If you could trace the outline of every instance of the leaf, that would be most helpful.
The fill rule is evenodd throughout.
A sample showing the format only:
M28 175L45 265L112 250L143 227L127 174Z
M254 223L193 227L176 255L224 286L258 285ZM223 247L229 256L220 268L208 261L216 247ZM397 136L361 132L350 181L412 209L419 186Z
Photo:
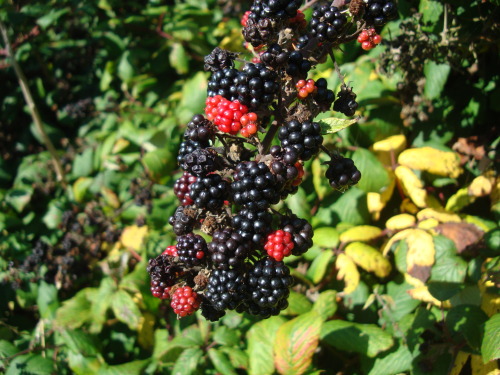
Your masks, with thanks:
M417 213L417 219L421 221L431 218L443 223L452 222L462 222L459 216L453 213L447 212L445 210L439 209L430 208L426 208Z
M91 175L93 171L93 167L94 151L92 148L87 148L83 153L76 155L72 167L71 173L74 178L86 177Z
M498 364L494 362L490 362L485 364L483 363L483 359L478 355L471 355L471 362L470 360L472 371L471 375L498 375L499 373Z
M208 354L216 370L223 375L236 375L234 368L229 361L225 355L221 352L214 348L208 349Z
M359 283L360 279L360 275L355 264L352 259L342 253L338 255L336 262L336 268L338 269L337 280L344 280L345 285L344 288L344 293L348 294L355 291Z
M171 173L175 166L175 160L172 154L169 150L163 148L151 151L145 154L141 161L148 174L155 182L160 183Z
M87 295L89 294L90 288L86 288L77 293L74 297L63 302L62 306L58 310L57 308L55 323L60 327L66 327L70 329L74 329L78 328L87 322L92 320L93 316L90 309L91 305Z
M484 364L491 361L500 358L500 347L499 343L500 333L500 314L498 313L490 318L485 324L484 334L484 338L481 345L481 353L483 358Z
M449 75L451 69L449 65L445 63L439 64L434 61L430 60L424 64L424 73L426 80L424 90L424 94L428 99L433 100L438 98L443 90Z
M389 172L390 182L388 186L384 189L382 193L377 193L371 192L367 193L367 206L369 211L372 215L373 220L375 221L379 220L381 211L383 210L387 203L391 199L396 183L396 179L394 173Z
M284 311L283 309L283 314L288 315L297 315L304 314L310 311L312 307L312 305L308 298L304 295L296 292L292 290L290 293L288 300L289 305Z
M375 192L379 193L383 192L384 188L388 186L390 182L389 174L381 162L377 159L373 153L366 149L361 148L357 148L352 157L352 159L362 175L361 179L357 185L358 188L366 192Z
M360 267L369 272L373 272L378 277L383 278L388 276L392 269L391 263L376 249L370 246L360 242L352 242L345 249L345 254L355 262Z
M407 149L400 154L398 158L398 163L409 168L424 171L441 176L447 176L452 178L456 178L461 175L463 171L460 165L460 159L457 153L451 152L443 151L430 147L422 147L420 148Z
M485 312L478 307L473 305L460 305L452 308L446 315L446 324L451 333L452 337L456 339L463 336L471 348L476 351L480 351L482 339L484 334L484 323L489 319Z
M286 321L282 316L274 316L270 318L254 324L249 330L247 336L248 345L247 348L247 352L249 359L249 375L269 375L273 373L275 369L274 364L273 347L279 327Z
M132 249L136 251L140 251L142 247L143 240L147 235L148 231L148 227L146 226L139 227L135 225L133 225L125 228L121 234L120 241L124 247Z
M81 177L77 179L73 185L73 191L74 197L76 202L81 203L85 200L89 189L93 182L93 179L88 177Z
M311 265L307 271L306 275L312 282L316 284L322 280L325 274L328 267L329 263L333 256L333 251L322 251L319 256L316 257L311 264Z
M318 313L324 321L328 320L332 316L334 315L337 310L336 293L334 290L326 290L320 294L315 302L312 309Z
M421 0L419 7L419 12L423 14L423 21L426 23L433 24L437 23L440 19L444 9L443 5L439 1L433 0Z
M319 158L315 158L312 163L312 169L313 181L314 187L319 199L323 200L327 193L331 191L331 188L329 184L327 179L325 178L326 168L323 167Z
M223 346L219 349L228 356L231 363L234 368L248 369L248 358L245 352L242 350L236 347L231 347Z
M444 301L448 300L460 292L463 288L463 284L446 282L434 282L432 281L427 284L429 293L435 298L440 301Z
M415 174L412 170L405 166L400 165L395 169L395 174L402 187L404 194L410 198L416 206L421 207L427 207L427 193L422 182Z
M386 225L387 229L394 230L399 230L414 226L416 222L415 216L408 214L403 213L405 214L402 214L396 215L387 220Z
M371 148L377 157L382 163L383 165L390 166L393 164L393 160L397 160L398 155L407 147L407 143L404 135L394 135L382 140L377 142L373 144Z
M408 348L404 345L399 344L394 348L390 351L381 355L375 358L368 374L369 375L394 375L398 374L405 373L411 369L413 357L411 353Z
M339 219L334 222L346 222L355 225L364 224L369 221L369 215L366 200L366 194L361 190L355 187L353 187L346 192L329 208L334 215Z
M325 248L332 249L336 248L339 242L339 235L336 229L329 227L322 227L314 230L313 243L318 246Z
M116 284L112 278L108 277L103 279L92 301L91 312L94 317L91 322L90 332L95 333L99 333L102 329L103 325L107 319L107 311L110 306L111 302L111 298L117 289Z
M321 134L332 134L344 129L358 122L358 119L344 119L331 117L329 118L325 118L319 121L321 128Z
M436 253L435 254L435 263L432 268L430 280L433 281L459 283L463 283L466 276L467 266L467 262L458 256L456 255L457 251L452 241L442 236L435 236L433 239Z
M152 313L148 312L144 312L143 316L139 319L138 333L137 340L140 346L145 349L149 350L153 348L154 344L154 338L155 324L156 322L155 317Z
M58 295L57 297L58 292L55 286L42 281L40 284L38 289L37 302L39 312L42 318L46 319L53 318L59 306Z
M36 23L39 25L44 29L48 28L51 25L55 22L61 17L67 13L70 12L70 8L64 8L62 9L52 9L47 13L43 16L37 19Z
M135 302L129 294L123 290L118 290L111 298L111 306L114 313L117 319L124 323L128 325L130 329L134 330L138 329L141 313Z
M173 375L192 375L197 370L198 364L201 359L203 355L203 351L199 348L189 348L184 350L175 362L175 365L171 373Z
M60 334L63 342L67 345L68 349L76 353L79 353L86 357L99 355L99 351L98 344L95 338L87 334L80 330L61 330Z
M40 355L30 354L16 356L11 362L5 374L6 375L50 375L54 373L54 362L47 358L45 358Z
M204 72L198 72L191 78L185 81L182 90L182 98L177 109L177 113L179 117L179 121L182 123L187 123L192 118L193 114L202 112L205 103L207 86L207 78Z
M214 331L213 336L213 340L218 343L222 345L233 346L237 346L240 340L239 336L237 332L237 331L231 329L226 326L220 326Z
M441 308L447 308L451 307L449 301L441 301L431 295L426 285L420 285L408 291L408 294L414 299L428 303L430 303Z
M5 201L13 207L18 213L22 212L27 205L28 205L31 200L33 193L33 189L27 187L25 188L13 189L8 192L5 197Z
M374 357L392 347L394 343L392 335L373 324L362 324L339 320L334 320L324 323L321 332L321 340L334 347L340 350L349 352L353 351L370 357Z
M176 72L180 75L188 73L189 67L189 61L188 56L182 44L180 43L174 43L170 52L169 57L170 65L175 68Z
M118 76L121 80L126 82L133 78L135 74L133 65L131 61L130 50L126 49L123 53L118 64L117 71Z
M470 354L462 351L459 351L454 360L453 366L451 370L449 375L460 375L461 372L464 366L467 362L469 358Z
M450 222L441 224L435 227L435 231L440 234L450 239L454 242L457 251L460 255L464 251L469 247L475 244L482 238L484 233L476 226L472 224L466 223L452 223Z
M340 238L341 242L366 241L370 241L379 237L382 232L380 228L372 226L366 225L358 226L351 228L340 234Z
M149 364L150 360L146 359L147 360L139 360L133 361L118 365L108 366L103 366L99 368L97 375L141 375L145 367Z
M119 208L120 204L120 203L119 199L116 193L112 190L103 186L102 188L101 186L100 192L103 197L105 202L110 206L115 209Z
M275 360L275 364L277 369L280 374L289 374L300 375L306 372L312 362L312 358L318 345L322 321L320 316L316 311L311 311L292 320L282 325L279 329L277 333L274 346Z

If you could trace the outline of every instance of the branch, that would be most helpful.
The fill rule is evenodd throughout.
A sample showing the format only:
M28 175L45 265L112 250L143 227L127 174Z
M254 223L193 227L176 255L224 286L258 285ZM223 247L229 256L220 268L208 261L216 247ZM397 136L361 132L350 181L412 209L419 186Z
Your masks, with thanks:
M43 142L50 154L56 173L58 181L62 183L63 187L66 185L64 172L55 148L45 130L39 113L28 85L27 79L16 60L8 37L7 30L3 22L0 20L0 31L5 44L5 48L7 55L10 59L21 88L25 100L27 104L33 121L37 130L40 134Z

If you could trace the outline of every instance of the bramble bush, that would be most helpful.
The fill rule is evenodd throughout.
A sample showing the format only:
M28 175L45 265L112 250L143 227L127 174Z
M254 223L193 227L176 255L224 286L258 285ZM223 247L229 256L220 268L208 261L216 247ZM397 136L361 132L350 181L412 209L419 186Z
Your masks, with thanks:
M0 12L0 76L4 87L0 94L0 197L0 281L0 369L7 374L237 374L498 374L500 329L500 257L498 156L499 48L499 0L475 1L398 0L396 10L379 11L390 1L333 1L337 11L329 11L330 2L217 1L79 2L64 0L56 2L3 3ZM255 265L259 261L280 265L273 269L294 279L285 303L250 301L245 285L257 290ZM234 218L252 210L273 216L262 235L238 243L244 255L227 258L229 236L249 237ZM241 181L252 168L254 159L271 173L273 191L258 205ZM185 288L220 319L210 323L196 307L171 309L176 290ZM173 281L152 293L147 261L160 256ZM197 181L186 173L200 166L198 153L223 159L216 175L204 167ZM217 305L217 294L227 286L228 273L237 278L239 301L230 287L224 303ZM216 105L226 105L238 119L227 124ZM305 141L315 122L320 127L322 139ZM199 259L191 250L192 241L208 244ZM235 115L234 99L247 108L247 114ZM311 225L298 236L294 231L306 221ZM217 293L204 288L210 281L220 286ZM302 136L294 135L297 121L306 131ZM351 171L340 181L338 165ZM260 83L270 91L268 98L258 92ZM394 16L384 27L379 14ZM225 194L207 193L212 183ZM256 66L261 82L250 83ZM276 11L283 4L291 6L287 14ZM26 104L26 86L35 105ZM307 142L303 150L289 146ZM279 177L281 168L294 170Z

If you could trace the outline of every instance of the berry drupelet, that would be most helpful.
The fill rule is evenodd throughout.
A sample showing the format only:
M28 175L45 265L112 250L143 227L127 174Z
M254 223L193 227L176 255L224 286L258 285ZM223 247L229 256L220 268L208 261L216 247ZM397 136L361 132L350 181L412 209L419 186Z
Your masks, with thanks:
M281 142L281 146L284 148L286 153L292 152L296 152L299 158L303 160L308 160L318 152L323 141L320 125L316 122L306 121L301 123L295 119L284 124L279 130L278 137Z
M321 42L334 42L345 26L347 22L346 16L340 12L338 8L333 6L323 5L313 11L312 18L309 24L311 36L316 37Z
M242 267L246 258L250 255L253 248L252 242L243 239L241 235L231 228L226 228L223 230L219 230L214 232L212 241L208 245L208 250L211 255L212 260L215 265L220 268L237 268Z
M202 147L206 147L210 145L213 141L215 136L215 127L212 122L204 118L204 115L198 114L193 116L192 120L187 124L187 128L184 135L184 138L194 142L198 142Z
M201 303L201 298L192 288L188 286L184 286L176 289L172 295L171 306L174 312L181 317L192 315L199 307Z
M182 274L181 268L172 262L172 257L166 254L163 254L153 259L150 259L148 264L147 271L150 275L151 281L151 291L154 297L162 299L169 299L170 297L169 293L171 288L178 280L178 279Z
M203 177L216 170L220 167L222 163L221 158L217 154L217 152L211 149L200 148L184 156L181 166L183 170L197 177Z
M281 226L285 232L291 233L294 246L292 250L292 254L298 256L304 254L308 249L312 247L313 243L312 238L314 234L312 226L308 222L307 220L299 218L293 214L289 216L283 216L281 219Z
M254 246L262 246L267 234L271 231L272 215L266 211L254 211L247 209L243 209L233 216L232 221L233 226L242 237L244 240L253 242Z
M205 294L205 298L217 309L222 311L227 309L234 310L246 299L247 291L247 284L245 275L237 269L231 270L221 270L217 269L212 272Z
M184 172L182 176L175 182L174 187L174 192L177 197L183 206L193 205L193 201L189 195L189 186L196 181L196 177L191 175L187 172Z
M385 24L390 20L397 16L397 7L394 1L390 0L364 0L365 4L365 10L363 18L367 23L369 25L381 26Z
M222 207L225 200L227 200L230 189L227 181L223 180L221 176L217 174L210 174L201 178L189 186L189 195L194 202L195 207L206 209L211 211L215 211Z
M177 244L177 252L179 256L179 260L189 267L200 265L205 257L207 250L207 245L202 236L191 233L189 233L186 235L178 237Z
M179 206L176 210L173 216L169 217L169 224L172 225L174 233L177 235L183 235L192 232L196 223L194 216L194 211L188 206Z
M355 112L358 107L358 103L356 101L356 94L352 90L352 88L344 84L342 84L340 92L337 95L338 98L335 100L333 108L335 111L340 112L347 116L354 116Z
M284 257L291 255L294 244L292 240L292 235L288 232L282 230L278 230L273 232L268 235L266 245L265 243L264 248L267 252L268 256L278 261L282 261Z

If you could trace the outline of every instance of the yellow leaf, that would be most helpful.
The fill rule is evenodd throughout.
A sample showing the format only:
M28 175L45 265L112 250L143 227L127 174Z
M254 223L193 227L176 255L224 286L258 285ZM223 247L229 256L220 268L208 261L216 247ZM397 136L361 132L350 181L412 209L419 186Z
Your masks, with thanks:
M491 293L487 291L488 289L495 290L495 285L493 281L489 280L485 281L479 281L478 285L481 292L481 309L490 317L497 313L500 313L500 298L497 294Z
M404 166L414 169L426 171L430 173L442 176L447 176L453 178L457 178L463 171L460 165L460 158L456 153L443 151L430 147L422 147L420 148L407 149L400 154L398 159L398 163Z
M419 208L408 198L404 198L401 204L400 205L400 211L404 213L416 214L419 210Z
M392 196L395 187L396 181L395 176L393 172L388 170L388 174L390 179L390 183L389 184L382 193L378 193L370 192L367 195L367 204L369 212L371 213L374 220L378 220L380 216L380 213L386 205Z
M369 241L374 239L378 237L383 232L380 228L372 226L366 225L358 226L349 229L341 234L340 237L341 242L364 241Z
M417 226L418 228L423 229L431 229L439 225L439 221L433 218L429 218L419 222Z
M421 207L426 207L427 193L425 189L423 189L423 184L419 178L415 174L412 170L405 166L398 166L395 171L396 176L401 184L403 190L406 196L410 197L410 198L416 206Z
M353 260L344 254L339 254L336 261L336 267L338 270L337 279L339 280L343 279L345 284L344 293L348 294L353 292L359 284L360 279L360 275L358 270Z
M456 212L460 211L463 208L473 203L476 199L476 197L469 195L469 190L466 186L465 188L460 189L453 195L449 198L446 204L445 208L447 211Z
M471 353L467 353L460 351L455 358L454 363L449 375L460 375L460 373L463 367L467 361Z
M139 227L135 225L129 226L124 229L120 237L120 241L124 247L129 248L136 251L140 250L145 236L146 236L148 231L148 227L146 226Z
M108 204L112 207L116 209L120 206L120 202L118 197L115 192L110 189L105 187L101 187L101 191L100 191L106 203Z
M345 254L349 257L359 266L369 272L373 272L378 277L383 278L389 275L392 268L391 263L376 249L370 246L360 242L353 242L346 247Z
M396 162L398 155L407 147L406 139L404 135L395 135L387 138L383 140L377 142L372 145L372 149L375 153L378 159L385 165L392 165L391 155L391 151Z
M403 214L396 215L387 220L386 225L387 228L393 230L399 230L414 226L416 222L416 221L415 217L409 214L407 214L403 213Z
M493 188L493 181L484 176L477 176L472 182L469 186L468 189L469 194L475 197L482 197L488 195L492 192Z
M130 141L127 140L123 138L119 138L115 143L113 147L112 152L113 154L117 154L124 150L125 149L130 145Z
M138 342L141 347L145 349L151 349L154 344L154 334L155 316L149 312L144 312L139 320L138 331Z
M424 285L425 286L421 286L414 289L408 290L408 294L414 299L416 299L427 303L431 303L436 306L440 307L441 306L444 308L450 308L451 306L450 302L448 300L442 302L432 296L428 290L428 288Z
M417 217L420 221L431 218L436 220L442 223L451 222L461 222L461 218L458 215L441 210L437 210L432 208L426 208L417 213Z
M479 355L471 355L471 361L472 375L499 375L500 373L496 361L493 361L486 364L484 364L481 356Z

